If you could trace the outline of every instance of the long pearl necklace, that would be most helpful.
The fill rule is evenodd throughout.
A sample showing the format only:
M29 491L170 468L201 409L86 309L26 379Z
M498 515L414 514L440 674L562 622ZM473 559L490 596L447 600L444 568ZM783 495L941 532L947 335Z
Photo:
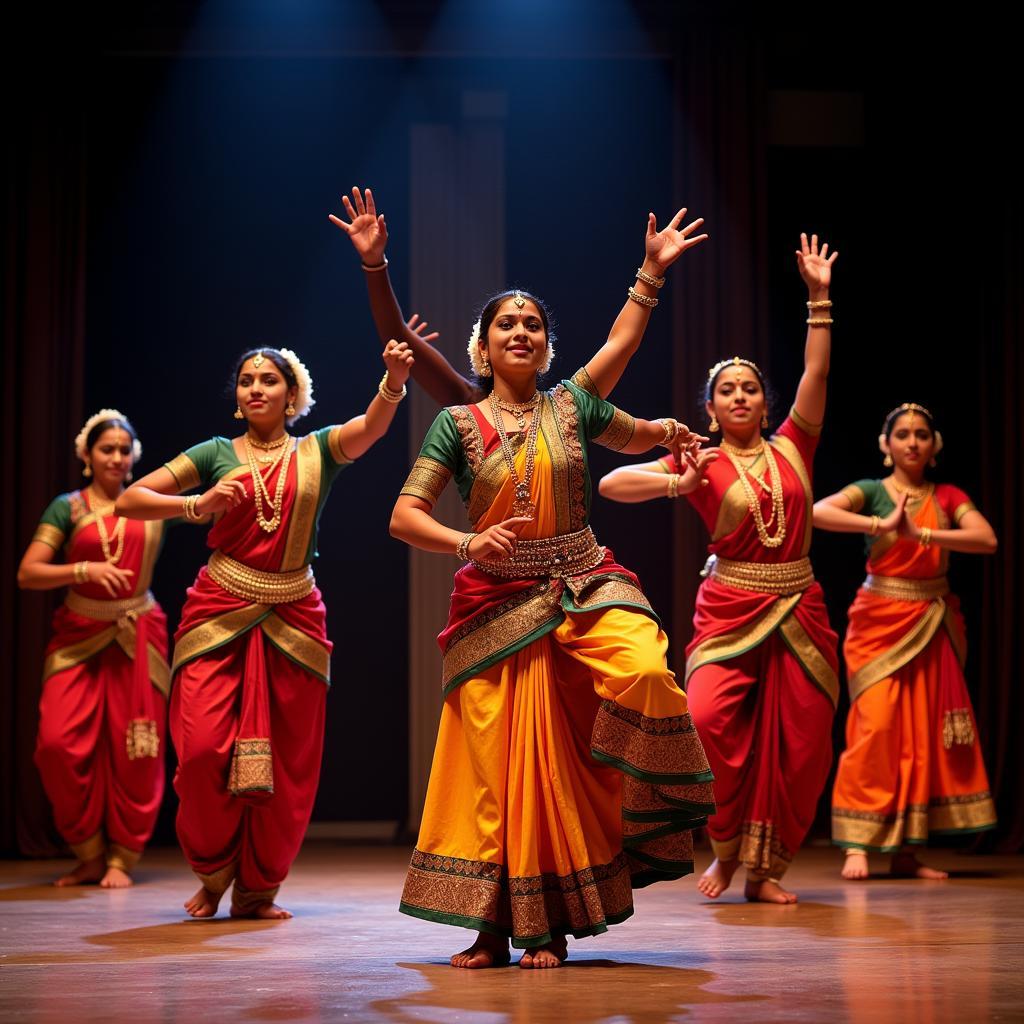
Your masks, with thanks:
M505 403L492 391L489 397L492 414L499 437L501 448L508 471L514 482L514 498L511 515L535 518L537 508L530 498L530 486L534 470L537 446L537 436L541 417L539 410L541 395L537 391L526 403L518 404ZM525 415L527 411L534 411L526 438L526 461L523 478L519 480L515 467L515 455L504 426L502 415L502 408L517 418L520 431L525 430Z
M114 504L97 495L94 489L90 489L90 509L94 514L101 547L105 560L111 564L118 564L124 549L126 520L118 515L117 521L112 534L108 535L104 519L105 516L114 514ZM116 548L112 553L110 545L111 540L115 540Z
M271 442L276 446L280 446L280 452L273 457L266 469L265 474L260 471L254 445L247 433L243 438L254 487L254 500L257 522L261 529L268 533L276 531L282 520L283 499L285 483L292 450L291 444L283 443L292 439L285 433L283 442ZM273 499L270 495L266 483L278 465L281 465ZM264 505L269 506L272 514L268 519L264 512Z
M781 479L777 463L770 446L765 444L757 454L763 454L771 479L770 489L763 479L755 477L734 453L737 449L733 445L724 444L720 446L726 454L736 471L745 495L748 507L753 517L760 542L766 548L772 549L781 546L786 536L786 522ZM751 483L751 479L756 480L764 490L770 492L772 501L772 514L766 523L761 509L759 497ZM776 527L775 535L769 535L767 527L773 523Z

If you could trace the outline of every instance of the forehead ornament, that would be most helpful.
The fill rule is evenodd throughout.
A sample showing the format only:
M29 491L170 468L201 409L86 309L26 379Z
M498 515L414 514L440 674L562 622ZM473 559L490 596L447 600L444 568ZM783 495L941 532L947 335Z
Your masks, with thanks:
M253 366L255 369L259 369L266 359L263 352L261 349L253 356L252 361Z
M518 310L522 310L527 302L518 289L514 292L513 301Z
M710 368L708 372L708 381L713 380L719 372L728 367L732 366L738 371L741 366L746 366L754 370L758 377L762 377L761 371L753 361L736 356L720 361Z

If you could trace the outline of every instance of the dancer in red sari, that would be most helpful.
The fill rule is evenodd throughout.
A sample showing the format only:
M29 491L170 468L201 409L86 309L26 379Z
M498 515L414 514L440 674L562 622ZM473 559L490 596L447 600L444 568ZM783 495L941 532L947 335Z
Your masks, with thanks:
M947 483L931 484L925 472L941 448L941 437L927 408L906 402L887 415L879 442L892 475L883 480L861 480L816 503L813 522L821 529L867 534L868 574L851 607L844 648L851 705L846 727L846 749L840 758L833 792L832 841L846 849L842 877L853 880L868 878L868 852L890 853L893 875L943 880L948 874L920 863L914 851L934 835L962 835L995 828L996 816L963 670L966 647L962 614L945 577L950 551L992 554L998 542L990 524L961 489Z
M76 452L85 464L84 474L92 480L87 487L56 497L46 510L19 567L18 581L21 588L43 590L68 586L67 596L53 617L53 634L46 650L35 761L52 804L57 827L80 863L55 883L60 886L97 882L108 889L131 886L131 873L151 835L163 792L164 772L162 749L169 678L165 616L148 589L163 537L164 523L134 523L114 515L114 504L142 449L128 420L118 410L103 409L88 420L76 440ZM65 561L54 562L61 551Z
M713 432L722 429L723 441L684 469L668 460L618 469L601 480L601 493L618 501L638 501L685 495L697 509L711 534L710 557L696 603L693 638L687 648L686 693L715 777L716 812L707 824L716 858L697 886L707 897L716 898L726 889L740 864L747 868L746 898L753 901L793 903L797 895L781 887L781 879L810 826L831 762L830 725L838 697L836 639L808 558L812 527L812 464L825 408L831 325L829 287L835 254L803 234L796 262L809 291L805 367L790 414L766 442L760 432L767 424L765 390L760 369L738 356L718 364L710 370L705 401Z
M237 418L248 420L245 434L232 440L220 436L194 446L129 488L118 504L124 514L140 518L216 516L208 541L213 553L190 590L175 639L170 719L179 765L174 784L180 800L176 829L183 849L202 886L184 906L193 917L213 917L225 890L233 883L231 915L272 919L291 917L274 899L303 840L316 793L321 759L331 644L326 635L326 612L309 563L317 556L317 522L337 473L384 435L403 396L413 356L406 345L391 341L383 355L388 370L365 414L295 439L285 429L312 406L312 386L306 369L293 352L268 348L246 352L236 367ZM176 496L197 488L203 492L183 498Z

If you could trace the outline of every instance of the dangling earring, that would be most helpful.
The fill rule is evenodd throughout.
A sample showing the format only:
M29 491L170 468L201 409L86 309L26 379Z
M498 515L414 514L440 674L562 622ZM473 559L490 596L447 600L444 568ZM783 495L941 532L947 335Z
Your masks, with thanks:
M296 410L293 402L289 400L289 402L285 409L285 415L289 417L295 416Z
M482 354L482 367L479 375L484 378L492 376L492 370L486 352Z
M82 471L82 475L87 478L92 477L93 473L90 463L86 463Z
M720 429L719 423L717 419L717 416L713 414L710 421L709 426L709 430L712 432L718 432Z
M768 428L768 418L766 412L762 414L761 423L761 427L764 429Z
M890 469L893 465L893 460L891 454L887 453L883 460L883 466Z
M244 419L244 415L241 410L239 406L236 405L236 409L233 415L236 420Z
M131 470L130 470L126 473L125 477L126 481L131 482L133 479L133 474Z

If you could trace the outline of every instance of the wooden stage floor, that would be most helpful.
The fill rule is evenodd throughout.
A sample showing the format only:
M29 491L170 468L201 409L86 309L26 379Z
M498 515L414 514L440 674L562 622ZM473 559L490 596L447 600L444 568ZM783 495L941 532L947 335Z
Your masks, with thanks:
M0 861L0 1022L183 1022L196 1020L270 1022L463 1022L471 1024L662 1024L670 1022L854 1022L1024 1021L1024 857L965 857L949 851L934 851L929 862L956 873L949 882L875 881L843 884L837 875L841 855L832 849L805 849L788 877L803 901L796 907L748 905L731 891L717 904L698 897L693 877L639 891L635 918L603 935L570 945L570 960L563 970L456 971L445 965L446 955L468 944L469 932L413 920L395 912L407 853L395 847L355 847L309 842L281 896L296 918L282 923L188 920L179 906L196 886L176 850L152 850L140 867L136 889L110 892L94 887L58 890L47 884L66 863Z

